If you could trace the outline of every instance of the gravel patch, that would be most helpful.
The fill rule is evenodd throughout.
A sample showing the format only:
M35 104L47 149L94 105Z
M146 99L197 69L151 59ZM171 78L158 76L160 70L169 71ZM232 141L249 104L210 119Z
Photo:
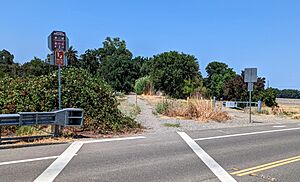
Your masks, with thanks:
M253 123L249 123L249 114L242 111L224 108L224 111L228 112L231 118L230 120L221 123L213 121L207 122L203 122L199 121L182 119L162 117L158 115L154 115L152 111L153 111L153 107L146 101L138 98L137 103L141 110L141 113L137 116L136 120L142 124L146 128L145 132L151 134L181 131L204 130L209 129L224 128L233 127L254 126L258 125L275 124L279 124L294 123L298 120L293 120L276 116L270 115L252 115L252 119ZM135 104L136 99L136 95L128 95L128 102L131 104ZM179 127L164 126L165 123L167 123L179 125Z

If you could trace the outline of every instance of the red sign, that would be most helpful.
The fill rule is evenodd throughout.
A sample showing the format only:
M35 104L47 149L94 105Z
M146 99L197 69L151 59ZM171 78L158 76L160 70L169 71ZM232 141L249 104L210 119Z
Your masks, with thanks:
M65 56L63 51L60 51L56 50L55 53L55 64L58 65L59 65L63 66L64 64L64 60Z
M58 31L54 31L51 33L51 37L52 49L55 50L57 50L55 49L66 51L66 33L64 32Z

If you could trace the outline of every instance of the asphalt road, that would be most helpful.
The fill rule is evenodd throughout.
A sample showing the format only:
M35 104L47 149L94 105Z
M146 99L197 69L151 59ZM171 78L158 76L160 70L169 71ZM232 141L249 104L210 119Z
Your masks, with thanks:
M72 144L65 144L0 150L0 169L1 181L53 181L107 181L187 181L279 181L285 181L296 182L300 180L300 125L296 123L283 125L269 125L249 127L217 129L213 130L172 132L161 134L149 135L137 138L89 141L79 141Z

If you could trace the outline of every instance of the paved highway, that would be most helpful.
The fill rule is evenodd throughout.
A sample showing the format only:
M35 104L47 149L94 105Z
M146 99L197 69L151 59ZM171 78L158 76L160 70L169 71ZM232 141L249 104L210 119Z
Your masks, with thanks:
M266 125L249 127L229 128L199 131L182 131L151 135L112 139L78 141L71 144L65 144L0 150L0 169L1 181L101 181L181 181L203 181L207 182L222 181L286 181L295 182L300 180L300 127L298 123L281 125Z

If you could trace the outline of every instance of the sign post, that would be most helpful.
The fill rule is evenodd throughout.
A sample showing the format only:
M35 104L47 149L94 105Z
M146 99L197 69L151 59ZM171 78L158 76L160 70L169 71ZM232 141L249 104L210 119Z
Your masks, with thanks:
M252 94L254 83L257 82L257 68L246 68L244 72L244 82L248 83L249 99L249 109L250 113L249 114L249 121L251 124L252 120L251 115L252 99Z
M58 67L58 109L60 110L62 109L61 98L61 66L67 65L67 60L65 54L68 48L68 39L65 32L59 31L53 31L48 37L48 47L52 52L53 56L52 57L53 60L50 61L50 64L57 65ZM59 126L57 125L55 125L54 130L54 134L55 136L59 135Z

